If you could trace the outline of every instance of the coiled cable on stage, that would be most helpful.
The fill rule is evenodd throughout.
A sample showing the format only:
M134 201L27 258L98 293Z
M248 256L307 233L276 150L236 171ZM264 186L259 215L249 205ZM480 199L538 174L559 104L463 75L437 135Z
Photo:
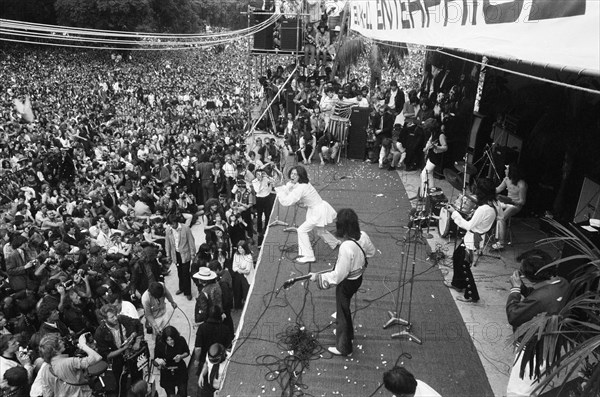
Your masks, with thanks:
M325 349L319 342L316 335L308 330L303 326L296 324L290 326L276 336L279 347L288 353L285 357L281 358L274 355L263 355L256 358L257 363L270 369L265 376L266 381L277 381L282 391L282 395L289 396L308 396L304 391L309 387L302 380L303 374L309 367L311 361L320 359Z

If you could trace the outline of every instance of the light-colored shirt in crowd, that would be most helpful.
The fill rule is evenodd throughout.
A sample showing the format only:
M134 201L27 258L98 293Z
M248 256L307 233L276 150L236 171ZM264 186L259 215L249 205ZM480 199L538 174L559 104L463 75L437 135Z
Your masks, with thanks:
M136 308L131 302L127 301L122 301L121 310L120 314L130 317L130 318L139 319L139 314Z

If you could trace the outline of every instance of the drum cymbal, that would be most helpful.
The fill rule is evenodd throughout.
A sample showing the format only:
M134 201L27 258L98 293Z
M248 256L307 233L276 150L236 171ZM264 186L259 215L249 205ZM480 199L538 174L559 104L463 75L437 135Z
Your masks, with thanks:
M466 197L471 201L474 203L477 203L477 196L475 195L465 194L465 198Z
M466 163L463 161L457 161L459 162L455 162L454 166L457 171L464 173L465 171L465 163L466 165L466 173L469 175L473 175L477 173L477 169L474 165Z
M448 168L443 171L445 179L452 185L455 189L462 190L463 186L463 178L464 174L456 172L456 171L450 168Z

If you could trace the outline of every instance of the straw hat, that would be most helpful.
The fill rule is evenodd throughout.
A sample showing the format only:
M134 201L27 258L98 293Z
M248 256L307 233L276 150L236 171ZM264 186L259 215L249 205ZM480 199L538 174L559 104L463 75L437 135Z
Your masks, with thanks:
M198 272L193 275L193 278L204 281L209 281L214 280L218 277L217 276L215 272L206 267L201 267Z

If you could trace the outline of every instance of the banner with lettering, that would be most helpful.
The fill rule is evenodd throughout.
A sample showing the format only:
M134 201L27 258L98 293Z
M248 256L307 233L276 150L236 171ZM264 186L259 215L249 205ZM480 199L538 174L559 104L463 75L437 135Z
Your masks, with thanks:
M600 0L350 0L350 28L372 39L411 43L446 48L453 48L486 55L512 58L560 67L564 66L579 69L588 69L596 72L600 71Z

